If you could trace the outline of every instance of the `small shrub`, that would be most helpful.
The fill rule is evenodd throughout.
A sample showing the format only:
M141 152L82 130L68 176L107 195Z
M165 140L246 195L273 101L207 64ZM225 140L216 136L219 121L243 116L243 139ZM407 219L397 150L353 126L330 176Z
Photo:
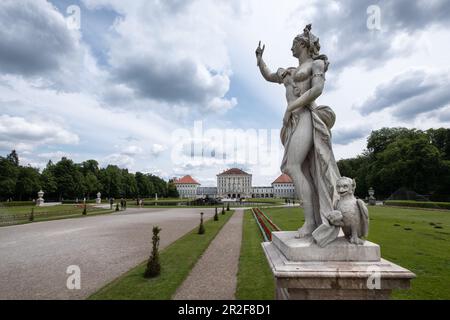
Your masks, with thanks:
M31 211L29 219L30 222L34 222L34 208L32 208Z
M227 211L230 211L230 206L228 201L227 206Z
M148 261L144 275L145 278L152 278L156 277L160 275L161 269L159 258L159 245L160 239L159 234L161 230L162 229L157 226L156 225L153 229L152 246L152 250L151 255Z
M221 211L222 215L225 215L225 209L223 205L222 209L222 213Z
M218 221L219 220L217 206L215 209L214 221Z
M120 211L119 204L118 202L116 205L116 207L115 211Z
M203 213L204 215L203 211L201 214L201 218L199 227L198 234L202 235L203 234L205 233L205 228L203 222Z

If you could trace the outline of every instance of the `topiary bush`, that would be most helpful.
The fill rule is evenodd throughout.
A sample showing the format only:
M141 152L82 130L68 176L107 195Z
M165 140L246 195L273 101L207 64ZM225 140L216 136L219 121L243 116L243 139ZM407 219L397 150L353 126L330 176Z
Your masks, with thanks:
M29 219L30 222L34 222L34 208L32 208L31 211Z
M159 234L161 230L162 229L157 226L153 227L152 247L152 251L148 261L144 275L145 278L153 278L159 276L161 271L161 267L159 259L159 245L160 239Z
M230 206L228 201L227 206L227 211L230 211Z
M205 228L203 222L203 214L205 213L201 212L201 218L199 227L198 234L203 235L201 234L205 234Z
M222 215L225 215L225 209L223 205L222 210Z
M219 220L217 206L215 209L214 221L218 221Z

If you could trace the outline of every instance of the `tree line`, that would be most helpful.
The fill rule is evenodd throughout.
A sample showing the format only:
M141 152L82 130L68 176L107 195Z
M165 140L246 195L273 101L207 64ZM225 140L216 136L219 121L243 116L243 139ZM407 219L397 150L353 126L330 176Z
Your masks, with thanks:
M178 193L172 181L167 182L159 177L151 174L145 174L140 172L132 173L127 169L122 169L114 165L109 165L101 169L97 160L88 160L81 163L75 163L70 159L64 157L56 163L49 161L42 171L33 167L20 165L18 153L14 150L5 157L0 156L0 200L11 199L21 201L36 199L38 190L42 189L45 193L44 199L58 200L82 198L91 199L96 198L97 192L101 192L103 197L145 198L152 197L156 194L160 197L178 197Z
M445 128L422 130L402 128L382 128L371 133L367 140L367 147L362 154L354 158L337 161L341 175L355 178L357 182L356 194L362 198L366 198L370 186L375 189L376 197L385 199L396 193L408 190L424 196L433 201L450 201L450 129Z

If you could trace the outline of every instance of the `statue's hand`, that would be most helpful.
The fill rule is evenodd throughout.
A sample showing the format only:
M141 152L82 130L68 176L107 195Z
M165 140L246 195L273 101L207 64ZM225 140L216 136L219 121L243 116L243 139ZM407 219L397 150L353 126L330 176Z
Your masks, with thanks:
M256 53L257 61L257 66L259 66L265 49L265 45L263 45L262 49L261 47L261 41L259 41L259 43L255 53Z

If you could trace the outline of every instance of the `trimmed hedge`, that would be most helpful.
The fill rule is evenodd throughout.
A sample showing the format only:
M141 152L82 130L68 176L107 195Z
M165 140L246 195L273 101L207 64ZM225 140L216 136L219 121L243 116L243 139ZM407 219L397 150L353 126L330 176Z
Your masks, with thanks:
M396 200L388 200L384 202L385 205L390 206L414 207L420 208L424 208L441 209L450 210L450 202L435 202L427 201L429 202L419 201L418 201Z
M76 200L64 200L60 202L63 204L83 204L83 199L79 199L77 203ZM86 203L94 203L97 201L94 199L89 199L91 200L86 200ZM103 203L106 204L106 202Z
M27 206L32 206L36 205L36 203L32 201L14 201L10 202L2 202L1 201L0 206L9 207Z

